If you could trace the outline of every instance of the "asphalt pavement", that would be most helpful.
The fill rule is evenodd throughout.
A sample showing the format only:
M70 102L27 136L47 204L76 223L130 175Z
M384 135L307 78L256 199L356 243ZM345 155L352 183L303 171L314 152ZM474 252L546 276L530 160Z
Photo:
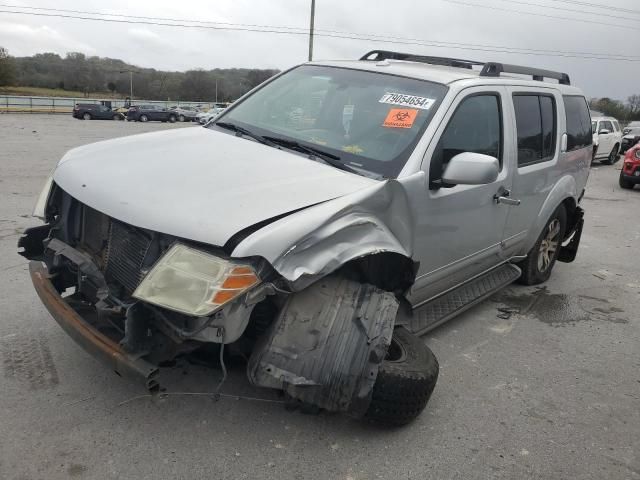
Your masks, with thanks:
M161 373L171 395L163 399L143 397L140 388L114 375L77 346L44 310L31 285L25 260L15 253L20 231L39 223L29 215L46 176L68 148L100 140L165 128L201 128L184 124L138 124L104 121L77 121L68 116L0 114L0 479L44 479L344 479L640 479L640 270L640 187L624 192L617 183L621 161L612 166L593 164L585 199L586 225L578 258L574 264L558 264L550 281L542 288L512 286L424 337L440 361L440 378L426 411L412 425L391 431L333 414L307 415L286 410L275 393L250 387L241 366L233 366L224 390L228 395L215 402L210 395L220 378L220 370L180 362ZM127 151L113 151L114 156L127 156Z

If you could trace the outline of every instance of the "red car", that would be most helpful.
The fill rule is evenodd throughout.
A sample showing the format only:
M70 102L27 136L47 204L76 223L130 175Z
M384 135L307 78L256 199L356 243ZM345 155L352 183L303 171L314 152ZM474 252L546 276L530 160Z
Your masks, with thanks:
M639 143L627 150L624 160L623 166L620 174L619 185L625 189L632 189L635 184L640 184L640 143Z

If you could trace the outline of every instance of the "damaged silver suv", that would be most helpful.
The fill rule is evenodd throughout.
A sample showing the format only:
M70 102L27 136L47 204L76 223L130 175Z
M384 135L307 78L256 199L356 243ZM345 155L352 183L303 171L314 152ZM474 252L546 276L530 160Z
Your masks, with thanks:
M239 100L206 127L157 132L101 142L71 150L60 161L37 201L35 212L46 224L26 231L19 244L22 255L32 260L29 267L36 291L54 318L78 343L120 375L138 378L151 390L158 390L159 365L181 355L204 349L224 357L235 354L248 357L247 372L251 384L280 390L299 403L390 424L406 424L422 412L438 380L438 362L419 337L515 280L530 285L546 281L556 261L570 262L575 258L583 225L582 199L592 154L591 120L585 99L566 74L515 66L373 50L359 61L306 63L274 77ZM112 153L125 148L129 154L126 159Z

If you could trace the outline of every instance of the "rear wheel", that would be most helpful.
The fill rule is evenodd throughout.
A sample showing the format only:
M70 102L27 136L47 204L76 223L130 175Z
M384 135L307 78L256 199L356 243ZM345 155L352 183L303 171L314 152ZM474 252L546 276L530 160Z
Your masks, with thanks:
M366 418L376 423L392 426L401 426L409 423L419 416L426 406L436 385L439 371L439 367L436 357L420 338L414 335L404 328L400 327L395 329L385 360L381 363L376 381L373 390L371 402L366 413Z
M619 146L616 144L613 148L606 160L602 160L602 163L605 164L610 165L616 162L618 159Z
M628 180L624 178L623 172L621 171L619 179L619 186L624 189L633 189L634 185L633 183Z
M85 120L90 120L92 119L92 115L90 113L86 112L87 113L84 113L82 117L84 121Z
M141 116L140 114L139 121L143 122L147 122L149 119L147 115L143 114Z
M183 115L179 115L178 120L180 122L185 122L185 116Z
M552 215L526 259L518 265L522 269L522 273L519 282L526 285L536 285L545 282L550 276L557 259L563 241L566 228L567 216L565 208L561 205Z
M170 123L175 123L176 121L176 116L174 115L170 115L168 119Z

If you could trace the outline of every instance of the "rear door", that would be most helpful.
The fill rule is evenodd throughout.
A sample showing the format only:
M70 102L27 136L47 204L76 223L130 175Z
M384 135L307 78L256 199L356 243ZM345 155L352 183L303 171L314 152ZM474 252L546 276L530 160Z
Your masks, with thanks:
M522 253L523 246L532 235L537 236L538 232L531 232L536 227L538 215L556 180L560 175L560 137L558 132L564 129L564 110L562 97L556 89L510 87L510 109L513 113L513 122L511 131L515 132L515 140L512 153L516 160L516 166L513 178L511 197L520 201L520 205L510 207L503 244L503 254L508 257Z

